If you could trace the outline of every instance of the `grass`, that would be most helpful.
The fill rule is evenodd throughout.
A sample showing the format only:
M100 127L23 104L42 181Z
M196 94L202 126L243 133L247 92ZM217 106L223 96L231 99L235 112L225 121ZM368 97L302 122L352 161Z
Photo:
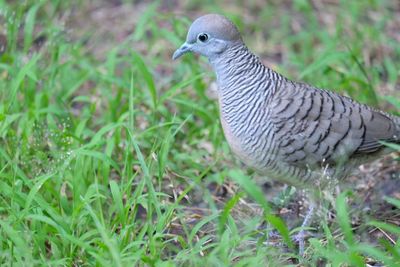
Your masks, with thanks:
M26 1L22 4L0 0L0 34L8 40L0 58L0 260L1 266L80 266L84 265L115 266L258 266L297 265L364 266L367 262L395 266L400 264L399 200L393 197L386 198L393 211L375 220L373 212L363 215L356 225L352 220L354 214L347 200L356 199L356 193L341 193L336 200L335 218L323 222L319 230L322 234L310 239L305 258L301 258L289 238L293 231L278 214L288 203L283 197L294 193L288 189L271 201L266 201L264 192L249 178L254 175L244 170L231 154L220 129L216 102L208 97L209 82L214 79L204 60L188 55L179 62L172 62L170 58L174 49L182 42L191 19L206 12L224 12L238 24L250 46L267 64L288 77L339 91L366 103L399 113L400 48L396 26L400 12L392 1L339 1L329 4L318 1L273 2L267 5L252 0L247 4L216 4L194 1L189 4L177 4L142 2L134 5L79 1ZM266 245L266 232L274 228L279 231L283 239L273 246ZM374 231L385 234L373 242L364 241L361 236Z

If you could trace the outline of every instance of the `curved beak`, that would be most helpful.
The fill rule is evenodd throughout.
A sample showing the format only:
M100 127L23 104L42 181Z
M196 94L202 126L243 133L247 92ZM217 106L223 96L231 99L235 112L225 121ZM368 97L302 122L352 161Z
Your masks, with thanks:
M191 50L191 45L185 42L182 46L175 51L172 57L173 61L174 60L178 58L184 54L190 52Z

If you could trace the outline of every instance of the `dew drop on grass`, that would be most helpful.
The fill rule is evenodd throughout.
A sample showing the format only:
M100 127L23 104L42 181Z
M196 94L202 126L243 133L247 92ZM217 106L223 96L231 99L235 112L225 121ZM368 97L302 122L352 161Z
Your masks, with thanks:
M33 133L27 141L25 153L21 158L21 163L24 162L20 166L26 168L34 176L42 175L48 173L53 173L66 168L70 168L69 161L71 159L72 153L73 138L70 136L69 131L71 123L69 119L65 119L56 124L56 128L49 128L50 126L45 123L36 122L33 126Z

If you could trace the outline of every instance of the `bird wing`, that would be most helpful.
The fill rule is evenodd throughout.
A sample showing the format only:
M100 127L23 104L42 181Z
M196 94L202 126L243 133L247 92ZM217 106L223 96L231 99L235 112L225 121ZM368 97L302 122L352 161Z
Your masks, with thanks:
M374 153L380 150L383 146L379 141L396 141L396 125L389 115L353 101L349 98L328 91L317 89L306 84L289 82L277 90L269 106L271 117L275 132L275 137L278 143L278 153L284 161L292 164L304 166L319 165L324 162L335 165L340 161L345 161L350 158Z

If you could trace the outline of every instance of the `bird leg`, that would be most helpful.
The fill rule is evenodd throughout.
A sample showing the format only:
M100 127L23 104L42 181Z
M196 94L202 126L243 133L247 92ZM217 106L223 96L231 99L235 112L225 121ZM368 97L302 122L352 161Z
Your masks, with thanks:
M303 256L305 247L305 228L309 226L312 221L312 219L316 205L313 201L310 205L302 224L299 233L296 235L294 239L299 242L299 253L302 257Z

